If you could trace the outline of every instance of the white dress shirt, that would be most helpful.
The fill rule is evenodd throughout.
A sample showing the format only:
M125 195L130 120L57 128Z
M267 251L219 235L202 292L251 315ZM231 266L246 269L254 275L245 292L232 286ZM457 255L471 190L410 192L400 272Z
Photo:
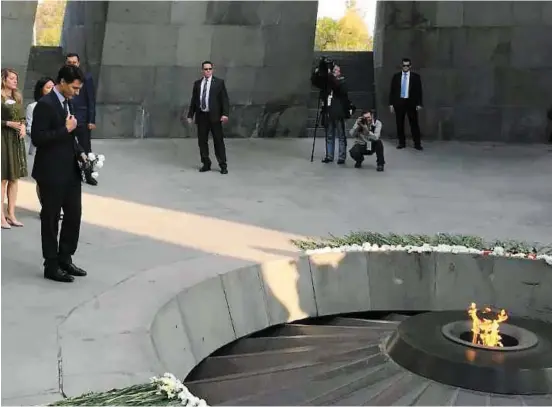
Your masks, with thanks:
M204 78L201 83L200 90L199 99L200 97L200 109L202 105L201 101L204 87L207 86L206 93L206 97L205 101L206 109L204 110L202 109L203 112L209 112L209 96L212 79L212 77L210 78Z

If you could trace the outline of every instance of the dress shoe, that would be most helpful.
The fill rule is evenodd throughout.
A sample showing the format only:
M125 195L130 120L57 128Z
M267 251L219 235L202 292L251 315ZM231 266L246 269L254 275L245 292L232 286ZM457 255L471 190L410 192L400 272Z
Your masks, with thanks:
M362 166L362 162L356 162L354 166L356 168L361 168Z
M86 183L92 186L96 186L98 183L99 182L95 179L91 177L87 177L86 179Z
M417 150L422 151L423 149L424 148L420 145L416 145L414 148Z
M332 163L333 161L333 159L330 159L326 157L327 158L325 158L320 162L325 163Z
M199 170L199 172L207 172L211 170L211 167L206 165L203 165Z
M228 174L228 172L227 168L224 167L220 169L220 173L223 174Z
M72 263L68 264L60 264L60 269L68 274L68 275L82 277L87 275L87 272Z
M345 164L345 160L338 160L337 163L338 165L342 165Z
M404 144L400 144L395 148L400 149L404 149L406 146Z
M44 269L44 278L59 282L64 282L69 283L74 281L74 277L66 273L66 272L59 268L50 267Z
M384 166L382 165L378 165L377 168L377 172L383 172L384 170Z

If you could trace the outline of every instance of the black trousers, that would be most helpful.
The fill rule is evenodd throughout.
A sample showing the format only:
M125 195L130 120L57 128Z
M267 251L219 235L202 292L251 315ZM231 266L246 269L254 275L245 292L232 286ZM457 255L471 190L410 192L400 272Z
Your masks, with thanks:
M418 112L415 103L409 99L399 99L398 103L394 105L398 141L399 145L405 145L406 143L404 129L405 117L408 117L409 122L412 134L413 141L415 146L421 146L421 137L418 119Z
M364 156L368 154L367 146L362 144L355 144L350 150L350 155L353 160L358 163L362 163L364 160ZM372 141L372 147L375 152L376 156L376 163L379 167L379 165L385 165L384 154L384 148L383 144L381 140Z
M41 231L42 249L45 267L57 267L60 263L67 264L72 263L72 257L77 249L80 231L82 207L81 184L80 180L76 180L66 184L59 184L39 182L38 185L41 199L42 207L40 215L41 221ZM62 208L64 213L58 245L59 220L60 215Z
M198 133L198 142L202 164L207 166L211 166L211 161L209 151L208 137L210 132L212 133L215 153L216 158L220 167L225 169L227 165L223 130L221 120L211 120L209 113L199 112L196 114L196 118Z
M89 153L92 151L91 146L91 132L88 128L87 124L83 125L78 125L74 132L77 138L79 143L82 147L87 155Z

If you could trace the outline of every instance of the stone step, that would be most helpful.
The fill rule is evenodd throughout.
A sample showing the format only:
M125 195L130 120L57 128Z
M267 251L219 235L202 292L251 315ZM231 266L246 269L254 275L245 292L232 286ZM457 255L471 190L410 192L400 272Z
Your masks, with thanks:
M253 391L257 394L271 390L275 388L285 387L307 377L337 369L341 369L353 362L362 359L367 359L376 355L381 355L380 346L373 346L365 349L360 349L336 355L331 355L322 362L301 362L281 368L272 368L252 373L247 372L219 377L211 379L192 381L186 381L185 384L192 393L201 398L209 400L210 406L251 395Z
M304 346L323 346L328 347L335 346L336 343L346 342L351 344L362 343L365 339L358 339L355 334L349 334L338 337L331 335L324 335L314 336L306 335L290 336L268 337L253 337L241 339L218 350L213 356L228 355L236 355L292 349Z
M328 394L341 391L349 385L371 375L375 376L375 380L381 380L381 371L393 372L396 374L398 367L388 362L383 353L372 356L353 361L346 365L309 376L302 377L298 380L290 381L286 384L278 387L274 386L264 391L259 391L255 394L236 399L226 401L221 405L299 405L320 404L311 402Z
M325 325L351 327L369 327L375 330L381 330L391 332L395 330L400 322L395 321L377 320L371 320L356 318L339 317L335 317L325 323Z
M392 321L401 322L409 318L411 316L407 315L394 313L390 314L385 318L389 321Z
M373 335L373 330L370 328L354 326L356 327L346 326L325 326L301 324L287 324L281 326L275 327L264 334L266 336L282 336L305 335L317 336L318 335L333 335L352 334L356 335L360 338L361 337Z
M345 353L349 353L354 350L366 349L372 346L380 344L386 333L375 329L374 335L366 339L361 343L357 342L352 344L347 342L338 344L334 344L330 347L326 346L307 346L277 351L261 352L238 355L220 356L209 357L203 361L194 369L193 380L202 380L246 372L252 374L270 368L282 369L300 362L318 363L328 359L328 357Z

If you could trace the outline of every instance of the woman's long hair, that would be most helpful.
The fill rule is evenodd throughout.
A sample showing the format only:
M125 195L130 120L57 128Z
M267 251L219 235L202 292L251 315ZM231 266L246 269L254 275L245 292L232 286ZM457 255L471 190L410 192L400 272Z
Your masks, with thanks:
M8 77L10 73L11 73L15 74L18 78L18 75L16 71L12 69L8 68L3 68L1 71L1 80L2 78L1 89L4 90L5 88L5 84L4 84ZM12 97L16 102L21 104L22 102L22 95L19 89L16 89L12 90Z
M43 95L44 97L43 90L44 86L50 81L55 84L55 82L52 78L48 77L41 77L36 83L34 89L34 99L37 103L38 101Z

